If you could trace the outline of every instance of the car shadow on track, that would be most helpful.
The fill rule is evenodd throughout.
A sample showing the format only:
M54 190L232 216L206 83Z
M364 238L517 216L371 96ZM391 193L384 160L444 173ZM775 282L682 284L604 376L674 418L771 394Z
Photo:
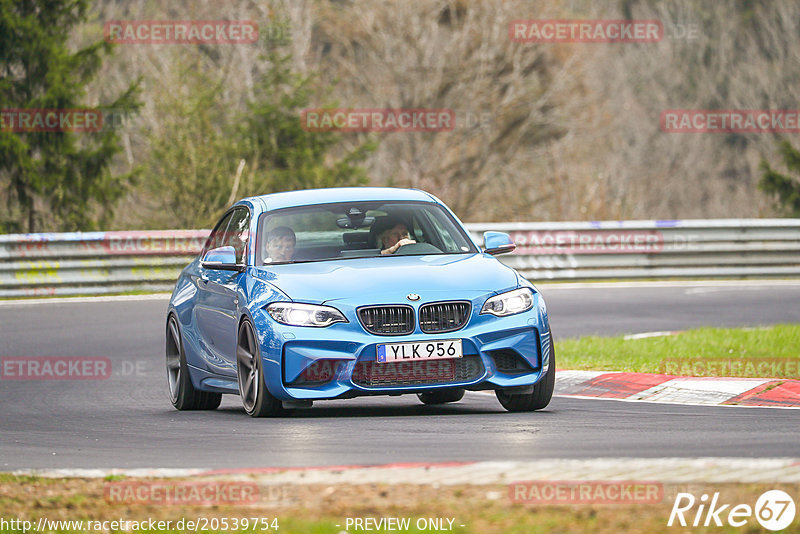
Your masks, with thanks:
M326 401L315 403L313 407L302 409L293 409L286 417L290 419L358 418L371 417L420 417L445 416L488 415L486 414L516 416L522 414L506 412L493 397L485 399L472 399L458 403L435 406L425 405L409 400L407 404L401 404L396 400L387 400L379 404L373 401L366 404L360 404L352 400ZM243 409L237 406L222 406L216 410L221 413L229 414L236 413L242 416L246 415ZM552 414L552 410L547 409L536 412L537 417Z

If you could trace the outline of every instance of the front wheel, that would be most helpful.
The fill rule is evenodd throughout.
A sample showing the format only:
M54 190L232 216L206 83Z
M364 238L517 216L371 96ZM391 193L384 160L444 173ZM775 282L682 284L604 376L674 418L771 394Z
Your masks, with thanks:
M283 415L285 411L281 402L270 394L266 387L263 374L263 365L253 326L248 320L243 320L239 328L237 347L237 371L239 391L245 412L252 417L263 417Z
M174 407L179 410L214 410L221 404L222 395L217 393L201 391L194 388L189 373L177 319L174 315L170 315L167 322L166 343L166 367L170 399Z
M533 411L543 409L549 404L554 390L556 369L555 366L555 352L554 347L551 343L551 351L548 370L544 378L539 381L534 387L531 393L513 395L509 394L502 390L495 390L497 399L506 410L512 412L518 412Z

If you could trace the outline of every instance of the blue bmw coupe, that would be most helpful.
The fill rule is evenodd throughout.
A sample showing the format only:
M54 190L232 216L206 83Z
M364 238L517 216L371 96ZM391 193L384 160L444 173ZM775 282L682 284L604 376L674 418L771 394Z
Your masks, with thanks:
M293 191L243 199L230 208L215 226L199 256L182 271L170 300L166 324L166 367L171 401L178 410L206 410L218 408L222 394L239 394L246 413L255 417L282 415L293 408L310 407L313 401L373 395L416 394L423 404L434 405L462 400L465 390L493 390L502 406L509 411L534 411L548 406L554 388L555 360L545 302L537 290L516 272L493 257L515 249L508 234L486 231L482 251L452 211L434 196L419 190L363 187Z

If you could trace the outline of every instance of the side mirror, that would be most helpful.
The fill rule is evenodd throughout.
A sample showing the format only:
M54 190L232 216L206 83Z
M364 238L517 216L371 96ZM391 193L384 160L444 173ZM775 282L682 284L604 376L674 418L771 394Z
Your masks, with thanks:
M491 231L488 231L483 234L485 248L484 252L493 255L511 252L515 250L516 246L511 238L507 233Z
M209 269L220 270L241 271L243 266L236 263L236 255L234 247L230 246L223 246L208 251L203 257L201 262L203 267Z

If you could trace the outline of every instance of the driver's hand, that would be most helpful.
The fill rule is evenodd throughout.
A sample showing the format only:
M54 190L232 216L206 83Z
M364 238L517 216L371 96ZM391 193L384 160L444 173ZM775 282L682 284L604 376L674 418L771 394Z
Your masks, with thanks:
M412 244L416 244L416 241L408 238L401 239L391 247L381 252L383 254L393 254L402 246Z

